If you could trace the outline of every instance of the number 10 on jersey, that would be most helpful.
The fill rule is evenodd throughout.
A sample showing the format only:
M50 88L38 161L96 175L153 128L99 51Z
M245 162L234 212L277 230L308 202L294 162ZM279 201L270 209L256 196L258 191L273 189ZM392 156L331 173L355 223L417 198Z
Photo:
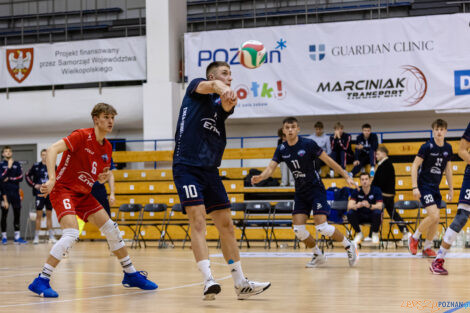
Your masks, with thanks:
M197 198L198 196L197 191L195 185L184 185L183 188L184 189L186 194L186 198Z

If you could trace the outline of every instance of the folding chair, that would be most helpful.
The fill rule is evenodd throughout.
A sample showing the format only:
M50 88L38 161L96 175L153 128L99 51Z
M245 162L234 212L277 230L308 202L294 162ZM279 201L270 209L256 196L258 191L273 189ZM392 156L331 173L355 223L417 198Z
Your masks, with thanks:
M159 233L160 237L158 243L158 247L160 248L164 247L165 238L167 234L165 231L165 227L167 220L167 205L162 203L150 203L145 205L142 216L141 220L139 222L139 235L143 242L145 248L147 247L145 238L142 234L142 228L148 226L155 227ZM168 235L170 241L173 243L171 237Z
M444 220L441 220L441 213L440 216L440 220L439 224L443 226L444 230L444 233L447 230L448 226L448 220L447 207L447 203L445 201L441 201L440 209L444 209Z
M250 248L249 241L246 234L246 228L259 229L263 229L265 233L265 249L269 244L269 233L271 222L271 217L272 211L271 206L269 202L249 202L246 206L244 217L243 221L241 222L242 232L240 240L240 249L242 246L245 239L248 248Z
M186 240L190 240L191 238L189 234L190 226L189 221L186 215L183 214L182 208L181 204L174 204L171 210L170 215L167 219L167 220L164 231L170 237L168 233L168 227L171 226L177 226L183 230L185 234L185 236L183 240L183 246L182 248L184 249L186 241ZM171 241L173 245L173 240L171 240Z
M140 248L140 243L138 242L139 232L139 220L141 219L142 211L142 204L122 204L119 208L118 213L116 217L116 222L120 227L124 226L129 228L133 233L133 237L132 241L131 248L136 248L138 244Z
M391 236L395 244L396 249L398 246L396 241L397 241L393 233L393 225L402 226L407 227L405 228L410 228L412 232L415 232L419 222L420 218L420 208L421 206L419 201L411 200L413 201L399 201L395 202L394 207L389 225L389 230L387 236L387 249L388 247L388 243ZM395 221L394 219L396 210L403 211L402 217L404 221ZM414 212L412 211L417 211L416 216L410 218L410 215Z
M275 234L275 226L277 229L284 228L292 229L292 212L294 208L294 201L282 201L277 203L274 207L272 214L272 218L271 231L269 239L270 244L273 237L276 244L276 248L279 248L278 240ZM294 248L299 244L296 238L294 240Z

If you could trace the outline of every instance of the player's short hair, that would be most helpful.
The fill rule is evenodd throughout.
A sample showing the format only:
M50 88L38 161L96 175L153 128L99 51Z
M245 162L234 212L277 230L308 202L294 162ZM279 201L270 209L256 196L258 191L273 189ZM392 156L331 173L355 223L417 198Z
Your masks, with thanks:
M315 130L317 128L324 129L324 125L321 121L317 121L314 126Z
M298 124L298 122L297 118L293 117L286 117L283 121L282 123L283 125L287 123L287 124L291 124L296 123Z
M380 151L384 153L388 156L389 152L387 148L384 146L382 145L378 147L377 150L378 151Z
M209 64L206 69L206 78L209 79L209 75L213 72L212 71L222 66L226 66L226 67L230 68L230 66L227 62L221 61L214 61Z
M12 150L11 146L7 145L2 148L2 152L1 153L3 154L5 150Z
M343 123L342 125L341 122L338 122L334 124L334 129L344 129Z
M447 129L448 125L446 121L442 119L438 119L434 121L431 126L433 128L431 129L438 128L442 128Z
M43 152L47 152L47 149L42 149L40 153L42 154Z
M283 132L282 128L279 128L277 133L279 138L281 138L281 139L285 136Z
M364 124L363 124L361 128L363 128L361 129L367 128L371 129L371 125L367 123L366 123Z
M370 178L371 177L369 173L367 172L362 172L360 175L360 179L362 176L366 176Z
M117 115L117 112L115 108L111 105L104 103L99 103L95 105L91 113L92 118L95 117L99 117L101 113L109 114L114 116Z

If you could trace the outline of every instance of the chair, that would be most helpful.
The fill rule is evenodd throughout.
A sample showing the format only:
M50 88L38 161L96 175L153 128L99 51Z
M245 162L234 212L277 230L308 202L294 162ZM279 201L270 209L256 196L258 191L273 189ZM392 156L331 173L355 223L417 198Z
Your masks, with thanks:
M145 238L142 235L142 227L150 226L156 228L160 235L160 238L158 242L158 247L163 249L165 242L165 238L167 234L165 231L165 227L167 220L167 205L162 203L150 203L145 205L143 212L142 217L139 222L139 229L138 233L144 244L145 249L147 247ZM172 241L170 236L168 235L169 240ZM139 245L140 247L140 240Z
M133 233L133 237L132 241L131 248L136 248L138 244L139 230L139 223L138 223L141 218L142 212L142 204L122 204L119 208L118 213L116 217L116 222L120 227L123 226L128 227ZM136 215L137 212L137 217Z
M171 238L168 233L168 227L171 226L176 226L180 228L184 231L185 235L182 248L184 249L186 241L186 240L190 240L191 238L189 234L190 226L189 221L186 215L183 214L183 212L181 204L174 204L172 208L164 229L164 232L168 234L170 241L174 244L172 239Z
M292 221L292 212L294 208L294 201L282 201L275 204L272 214L271 232L270 233L269 242L269 246L273 238L276 244L276 248L280 248L273 228L287 228L292 229L293 222ZM294 238L294 249L298 245L298 241ZM288 219L285 218L288 217Z
M240 240L240 248L242 247L244 239L245 240L249 249L250 247L249 241L246 235L246 228L262 228L265 232L265 249L269 244L269 233L271 222L271 217L272 211L271 206L269 202L248 202L246 206L244 217L242 223L241 221L242 232Z
M414 233L418 225L420 218L420 208L421 206L419 201L411 200L413 201L399 201L395 202L394 207L389 225L389 230L387 236L387 248L391 236L395 244L396 249L398 246L396 242L397 240L393 233L393 225L402 226L410 228ZM396 210L400 210L407 211L412 213L415 209L417 212L416 216L412 218L406 217L401 216L405 221L395 221L394 219Z

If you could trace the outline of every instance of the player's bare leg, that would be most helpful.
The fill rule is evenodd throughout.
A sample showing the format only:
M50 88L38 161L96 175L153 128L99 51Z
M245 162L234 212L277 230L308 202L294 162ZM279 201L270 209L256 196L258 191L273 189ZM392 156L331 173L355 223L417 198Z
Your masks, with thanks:
M122 238L117 224L110 219L108 214L103 208L97 212L92 214L88 217L88 221L97 226L106 237L109 248L114 254L116 256L122 267L124 272L124 277L122 283L125 287L137 287L146 290L153 290L159 287L153 282L147 279L147 273L143 271L137 271L134 266L131 260L126 247Z
M36 210L36 214L35 229L35 236L33 240L33 244L38 244L39 242L39 232L41 227L42 213L43 213L42 210Z
M359 259L359 256L356 244L350 241L337 229L332 225L327 224L327 216L323 214L319 214L314 216L314 220L315 226L318 232L323 235L327 237L331 237L334 241L341 242L346 250L348 257L348 262L351 267L355 265Z
M312 268L317 267L325 263L326 263L326 257L316 244L316 241L310 233L306 229L306 223L309 217L305 214L293 214L292 216L293 226L294 232L297 238L298 239L305 244L307 248L311 248L313 253L311 261L306 264L306 268Z
M425 232L426 234L426 240L423 246L423 257L435 257L436 253L431 249L433 239L438 227L440 217L439 214L439 210L436 205L431 205L426 208L428 215L420 224L414 234L410 237L409 242L409 248L410 252L414 255L417 253L417 249L419 240L421 234Z
M210 266L209 255L206 239L206 210L204 205L197 205L195 206L189 206L185 207L186 212L189 220L191 231L191 247L198 267L203 276L204 282L204 300L214 300L216 295L221 292L221 287L213 278Z
M222 251L225 259L230 269L233 278L238 299L246 299L251 296L259 294L269 288L271 284L268 282L261 282L249 281L244 275L241 265L239 251L235 237L233 222L231 216L230 209L223 209L211 212L210 215L215 225L219 232L220 236Z
M56 243L57 241L54 235L52 227L52 210L46 210L46 223L48 231L49 239L49 243Z

